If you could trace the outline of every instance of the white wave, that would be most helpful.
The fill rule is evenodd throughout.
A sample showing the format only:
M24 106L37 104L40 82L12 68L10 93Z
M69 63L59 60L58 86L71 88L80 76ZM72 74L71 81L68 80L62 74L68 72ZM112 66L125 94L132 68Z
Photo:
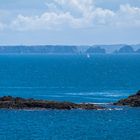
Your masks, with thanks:
M63 97L63 95L51 94L45 94L41 93L43 94L36 94L36 96L41 97L45 97L58 96Z
M110 92L83 92L75 93L77 92L64 93L65 95L76 96L83 96L89 98L86 96L92 96L96 98L94 99L98 98L96 99L101 98L99 99L104 98L104 99L107 98L113 97L112 98L114 97L115 98L129 96L130 94L128 91L124 92L120 91L116 92L115 90L115 92L111 91L112 92L108 91Z
M97 102L87 102L84 104L92 104L103 105L107 105L111 103L109 103Z
M123 108L115 108L115 110L123 110Z
M110 97L121 97L125 95L115 94L109 94L111 95L107 94L109 95L105 95L103 96Z

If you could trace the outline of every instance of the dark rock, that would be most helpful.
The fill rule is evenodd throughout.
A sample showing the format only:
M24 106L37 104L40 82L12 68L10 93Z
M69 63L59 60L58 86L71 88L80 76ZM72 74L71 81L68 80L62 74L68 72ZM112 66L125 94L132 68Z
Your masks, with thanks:
M11 96L4 96L0 98L0 101L12 101L13 99L13 97Z
M135 94L138 95L140 96L140 90Z
M60 102L52 101L42 100L28 99L24 99L24 98L8 96L5 96L0 98L0 108L11 109L53 109L64 110L79 109L92 110L105 109L104 107L95 105L96 104L86 104L84 103L78 104L70 102Z
M119 100L118 102L114 103L114 105L125 106L138 107L140 107L140 91L139 91L134 95L132 95L125 99Z

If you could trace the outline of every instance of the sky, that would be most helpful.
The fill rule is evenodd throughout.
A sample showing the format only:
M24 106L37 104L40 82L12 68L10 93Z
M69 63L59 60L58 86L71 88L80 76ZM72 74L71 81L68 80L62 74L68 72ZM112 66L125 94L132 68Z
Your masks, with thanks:
M106 44L140 44L140 0L0 0L0 45L36 45L40 44L63 45L83 45Z

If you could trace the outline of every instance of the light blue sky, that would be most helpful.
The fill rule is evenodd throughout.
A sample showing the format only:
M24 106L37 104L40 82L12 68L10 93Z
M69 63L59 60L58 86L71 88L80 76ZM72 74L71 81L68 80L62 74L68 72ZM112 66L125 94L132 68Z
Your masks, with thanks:
M19 44L52 44L81 45L104 44L122 44L120 43L135 44L140 43L140 0L0 0L0 45L6 44L12 44L10 45Z

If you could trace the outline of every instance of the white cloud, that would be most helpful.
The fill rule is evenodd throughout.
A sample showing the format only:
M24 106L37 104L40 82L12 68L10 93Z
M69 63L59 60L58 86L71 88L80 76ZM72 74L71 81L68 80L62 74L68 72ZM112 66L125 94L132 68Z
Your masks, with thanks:
M33 30L48 29L52 29L59 30L62 26L64 29L65 25L67 28L68 26L73 28L77 28L77 27L79 28L82 24L82 19L78 19L73 17L69 12L65 13L58 14L53 12L51 13L46 13L48 12L44 13L40 16L31 17L20 15L19 14L17 18L15 19L17 20L12 21L11 27L12 29L16 29L21 31L28 30Z
M109 9L105 9L98 7L95 6L94 1L96 0L52 0L50 3L46 2L47 10L43 14L35 16L24 16L20 14L11 22L10 27L14 30L24 31L33 30L42 30L46 29L57 30L63 28L91 28L102 25L103 26L125 27L140 27L140 8L136 7L133 7L128 4L124 5L121 5L119 9L115 11ZM0 28L2 28L2 26L0 23Z
M116 13L115 19L114 20L117 26L129 27L133 27L137 26L140 27L140 8L136 7L132 7L128 4L124 5L121 5L120 8Z

